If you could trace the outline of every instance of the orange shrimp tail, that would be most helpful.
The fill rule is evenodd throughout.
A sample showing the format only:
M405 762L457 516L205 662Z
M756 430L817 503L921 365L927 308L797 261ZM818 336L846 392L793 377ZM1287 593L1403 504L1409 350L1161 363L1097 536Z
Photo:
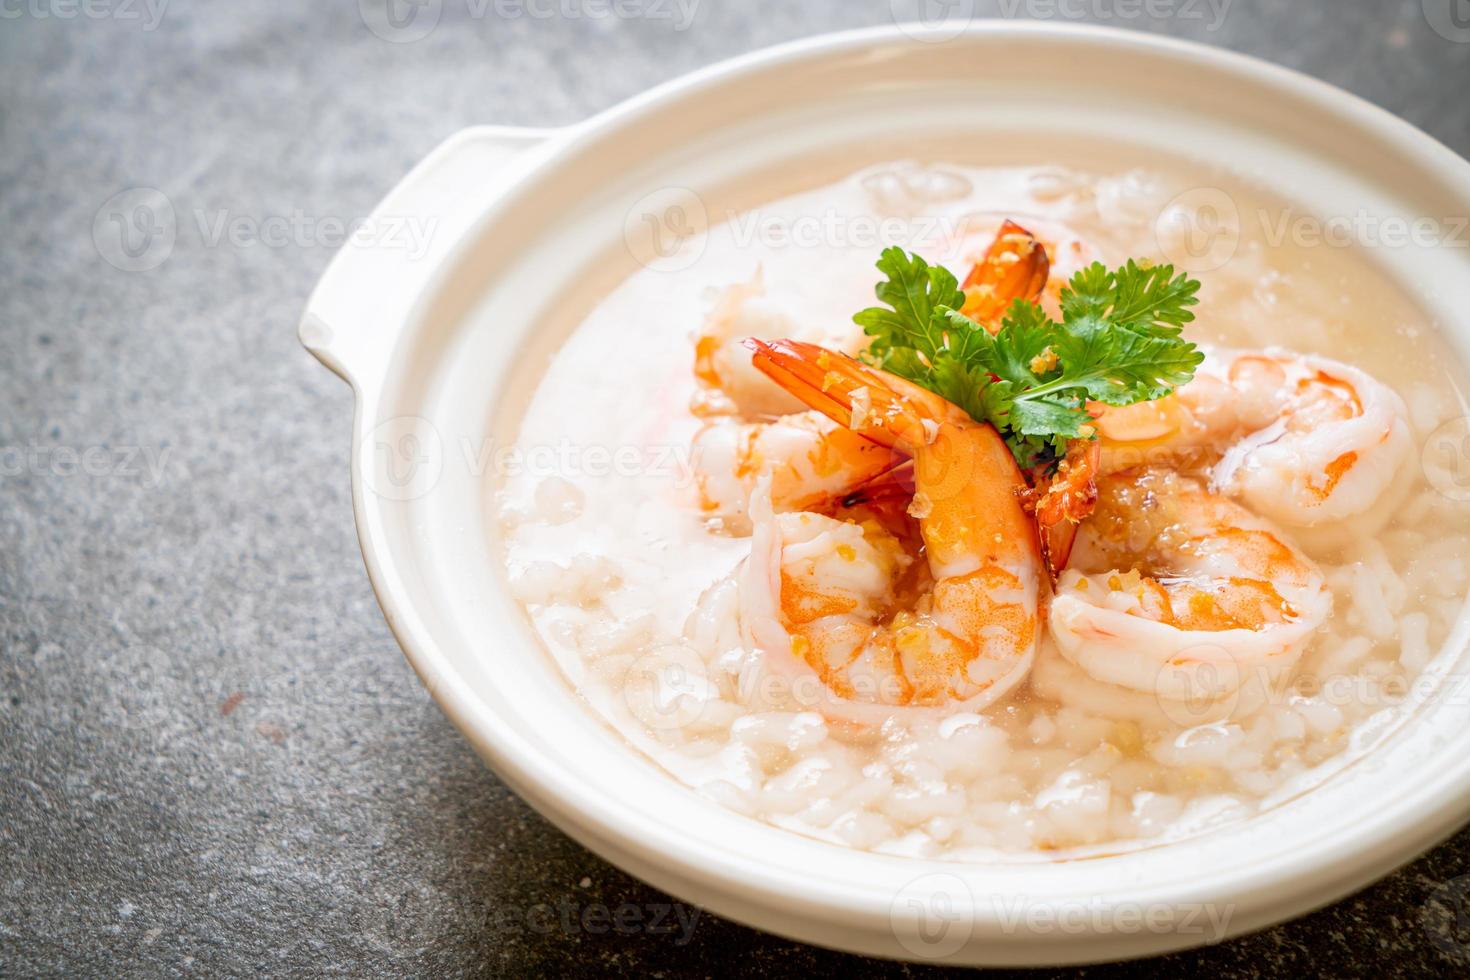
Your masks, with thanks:
M1092 513L1098 500L1097 478L1100 465L1100 445L1096 440L1072 440L1055 474L1038 480L1035 516L1046 564L1054 582L1067 566L1080 523Z
M894 450L907 451L924 440L922 419L906 394L896 390L901 380L843 355L814 344L786 339L766 341L748 337L742 344L753 351L752 364L803 403L869 439Z
M1050 276L1050 260L1045 247L1026 229L1008 219L1004 223L984 256L973 267L962 286L966 297L962 312L984 325L993 333L997 332L1003 315L1016 299L1035 301L1040 298Z

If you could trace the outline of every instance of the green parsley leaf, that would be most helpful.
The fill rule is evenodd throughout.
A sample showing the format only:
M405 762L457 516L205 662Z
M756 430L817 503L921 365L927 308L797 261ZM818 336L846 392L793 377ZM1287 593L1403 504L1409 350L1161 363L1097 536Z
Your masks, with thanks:
M942 332L934 323L936 309L940 307L960 308L965 301L956 276L942 266L930 266L921 258L895 246L883 250L877 267L887 278L876 287L877 298L887 307L871 307L858 313L853 319L873 338L870 349L875 356L888 359L891 351L907 349L932 360L937 355L943 343ZM909 367L909 359L899 355L897 359L904 367Z
M1195 318L1188 308L1196 303L1200 283L1181 273L1176 279L1172 265L1142 267L1130 259L1121 269L1111 273L1100 263L1095 263L1077 273L1062 292L1061 303L1064 320L1069 323L1086 318L1104 321L1115 327L1162 336L1178 336L1182 326Z
M965 298L953 273L895 247L884 250L877 266L887 278L876 287L882 306L865 309L853 318L873 338L865 356L870 362L937 392L977 420L995 424L1022 466L1047 466L1061 457L1069 441L1090 435L1088 401L1120 406L1160 398L1191 379L1204 354L1181 336L1183 325L1192 321L1200 283L1168 266L1141 265L1132 261L1112 272L1098 262L1078 272L1061 292L1062 323L1054 322L1038 303L1016 299L995 334L960 312Z
M1062 331L1054 346L1064 373L1056 382L1085 391L1088 397L1109 405L1126 405L1160 398L1190 379L1203 356L1191 345L1172 338L1142 335L1088 318Z

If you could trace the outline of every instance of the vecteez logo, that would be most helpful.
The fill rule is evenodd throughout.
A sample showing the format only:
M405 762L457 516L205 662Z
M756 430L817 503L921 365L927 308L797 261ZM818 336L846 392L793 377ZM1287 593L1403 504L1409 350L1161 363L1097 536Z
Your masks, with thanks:
M1461 417L1447 421L1434 430L1426 439L1421 449L1421 466L1426 477L1432 486L1445 497L1456 502L1470 501L1470 417Z
M357 247L402 251L414 262L426 256L439 227L436 215L373 214L366 217L309 214L299 209L279 214L241 214L226 208L193 208L181 224L175 204L161 191L151 187L126 188L107 199L94 215L92 238L98 254L109 264L127 273L156 269L171 257L182 233L191 245L205 249L288 248L319 248L338 249L350 243Z
M393 43L410 43L426 38L437 26L443 13L443 0L358 0L359 13L363 22L373 34L386 41Z
M360 455L361 475L364 487L377 496L390 501L404 502L423 498L437 486L445 465L444 442L437 428L426 419L415 416L399 416L382 421L363 437Z
M920 41L935 43L941 43L959 37L977 16L977 0L889 0L890 16L901 31Z
M23 19L72 21L80 18L93 21L110 20L119 22L140 24L143 32L152 32L159 26L167 10L169 0L0 0L0 20L16 20Z
M172 253L177 236L177 218L172 202L159 190L148 186L123 190L109 198L95 214L92 231L93 241L100 256L111 265L123 271L134 272L151 270L162 264Z
M637 20L668 23L676 33L688 30L694 22L700 0L462 0L463 9L456 7L456 12L472 21L559 20ZM359 15L372 34L392 43L412 43L427 37L439 24L443 14L443 0L359 0Z
M677 272L692 267L703 254L707 243L704 233L710 224L709 215L703 200L693 189L675 186L656 189L642 196L632 204L625 216L624 239L629 252L640 265L659 272Z
M1470 875L1458 877L1435 887L1421 909L1421 923L1430 942L1443 957L1463 965L1470 964Z
M1470 43L1470 0L1421 0L1424 17L1432 29L1442 37L1453 42L1463 44Z
M1180 270L1193 274L1215 271L1223 267L1235 256L1242 238L1242 221L1239 208L1231 196L1220 188L1200 187L1188 190L1178 195L1165 206L1155 222L1155 235L1160 251L1170 263Z
M890 904L890 926L893 936L908 953L922 960L942 960L960 951L973 937L975 921L975 896L963 878L953 874L938 872L915 878L898 890Z

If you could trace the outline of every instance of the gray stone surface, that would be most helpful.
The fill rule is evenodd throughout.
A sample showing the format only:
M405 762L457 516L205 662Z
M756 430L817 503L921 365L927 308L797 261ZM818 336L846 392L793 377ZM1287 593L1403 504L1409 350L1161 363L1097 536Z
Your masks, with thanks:
M771 42L890 19L890 4L699 1L686 31L663 18L536 17L556 5L443 0L439 25L415 44L388 43L366 29L352 0L300 4L9 0L0 5L0 792L0 975L513 975L634 970L659 974L925 973L791 944L703 914L687 931L594 934L574 918L628 905L647 917L666 899L569 842L485 771L419 686L381 619L358 557L348 495L349 392L296 346L294 320L332 251L318 233L367 212L404 170L449 133L472 123L568 123L679 73ZM1132 0L958 0L950 9L1046 16L1079 9L1092 19L1190 37L1264 56L1350 88L1470 153L1470 47L1432 30L1424 8L1470 12L1465 0L1236 0L1213 29L1206 0L1150 0L1174 16L1134 18ZM1250 938L1161 961L1091 973L1458 972L1470 962L1454 899L1424 911L1436 888L1470 873L1470 836L1462 835L1380 884L1327 910ZM156 187L175 207L177 239L154 269L127 272L103 204L132 187ZM596 4L557 0L562 9L594 13ZM221 218L243 230L216 238Z

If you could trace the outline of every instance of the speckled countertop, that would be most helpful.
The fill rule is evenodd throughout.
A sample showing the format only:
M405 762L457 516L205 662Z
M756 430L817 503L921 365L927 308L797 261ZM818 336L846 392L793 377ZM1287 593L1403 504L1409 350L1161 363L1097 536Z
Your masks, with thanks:
M566 124L687 70L771 43L833 29L883 23L918 3L670 1L623 6L642 16L610 17L595 3L426 1L437 25L413 43L391 43L372 33L352 0L302 4L142 0L20 0L0 6L0 751L0 975L504 975L622 971L677 975L925 972L794 945L681 906L603 863L544 822L483 767L419 686L381 618L357 554L348 491L349 391L298 348L293 327L308 292L332 254L334 224L365 215L401 173L447 135L471 123ZM1301 69L1356 92L1421 126L1461 153L1470 152L1470 5L1463 0L954 0L960 13L1090 19L1204 40ZM1095 974L1452 973L1470 968L1470 835L1463 834L1377 886L1308 918L1233 943ZM174 208L172 244L125 253L108 217L134 188L156 188ZM633 929L602 928L616 914Z

